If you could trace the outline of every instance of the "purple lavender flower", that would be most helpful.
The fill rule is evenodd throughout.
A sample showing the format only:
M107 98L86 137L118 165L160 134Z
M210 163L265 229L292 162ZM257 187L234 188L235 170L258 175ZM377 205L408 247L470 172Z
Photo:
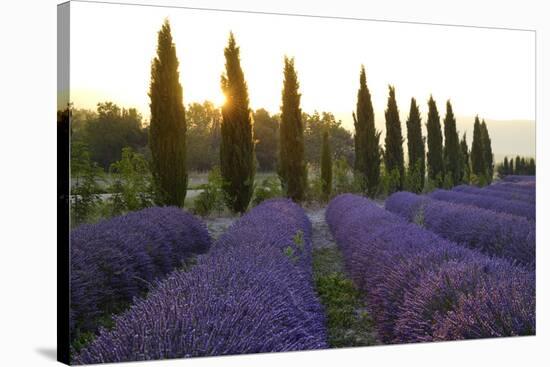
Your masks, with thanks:
M535 220L536 216L536 205L514 200L505 200L493 197L476 195L461 192L437 189L428 195L428 196L434 199L450 202L458 204L470 205L490 210L524 217L531 220Z
M519 335L531 335L535 333L535 311L534 272L514 265L503 259L490 258L479 252L448 241L379 207L370 200L356 195L346 194L335 197L329 204L326 214L328 224L343 254L347 271L366 297L377 326L378 332L383 341L393 343ZM481 320L477 324L470 320ZM415 206L409 202L406 207Z
M196 265L188 271L176 271L152 290L146 299L136 301L129 311L116 318L116 326L110 331L103 330L95 341L74 358L75 363L82 364L250 353L319 349L327 347L324 313L315 293L311 273L311 224L300 207L288 200L275 199L266 201L253 209L230 227L213 246L209 253L199 257Z
M75 332L96 331L98 317L111 314L130 302L136 297L142 296L154 281L163 277L176 268L180 267L185 260L193 255L207 252L211 244L211 240L205 225L197 218L176 207L153 207L90 225L83 225L71 231L71 331L74 337Z
M407 220L418 224L448 240L483 252L492 256L503 257L532 269L535 267L536 228L535 223L525 218L504 213L495 212L477 207L436 200L426 197L407 192L398 192L388 198L385 205L386 209L403 217Z

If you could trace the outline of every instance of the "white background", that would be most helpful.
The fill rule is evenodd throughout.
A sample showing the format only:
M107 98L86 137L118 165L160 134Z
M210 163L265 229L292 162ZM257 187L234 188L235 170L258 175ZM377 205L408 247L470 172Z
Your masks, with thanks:
M2 198L0 205L0 366L40 366L55 364L56 330L56 139L55 129L56 101L56 0L18 1L0 2L0 191ZM537 179L538 183L537 310L537 337L376 347L314 352L302 352L143 363L139 365L174 366L276 366L307 365L330 366L352 364L370 365L445 366L488 365L511 366L541 365L550 345L548 286L550 263L548 245L547 205L548 167L549 148L544 144L549 138L546 125L550 112L549 79L550 25L544 1L430 1L426 0L406 1L309 1L275 0L262 2L251 0L217 0L188 1L180 0L161 3L200 7L339 16L469 25L537 29Z

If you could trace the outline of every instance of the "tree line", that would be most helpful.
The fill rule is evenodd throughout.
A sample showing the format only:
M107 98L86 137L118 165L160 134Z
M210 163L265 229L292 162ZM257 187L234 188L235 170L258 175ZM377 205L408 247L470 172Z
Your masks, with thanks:
M445 116L441 120L435 100L430 96L426 124L427 136L423 136L420 108L415 98L411 99L409 114L406 120L408 157L408 166L405 165L403 145L405 141L401 128L401 123L394 86L389 86L387 106L384 113L386 133L383 148L380 141L381 133L375 129L374 112L364 66L360 68L356 107L353 116L355 135L351 136L331 114L325 112L308 115L301 110L299 77L292 57L284 57L280 113L273 115L263 109L252 111L250 107L248 88L240 59L240 51L233 33L230 33L227 46L224 50L225 70L220 79L220 85L226 101L219 109L209 102L191 104L185 109L179 79L179 64L169 24L166 20L158 34L157 52L151 67L150 99L151 119L147 132L156 204L183 206L187 188L187 172L192 164L192 169L210 169L219 164L224 199L228 207L237 213L246 211L253 195L256 169L277 170L283 195L299 202L305 199L308 188L308 163L320 166L321 191L327 199L331 194L333 182L337 187L342 179L346 164L353 165L354 190L376 197L383 186L386 193L405 189L416 192L438 187L450 187L462 183L489 184L494 176L494 160L489 133L485 121L475 116L472 147L468 147L465 133L460 140L451 101L447 101ZM138 114L132 113L134 120L141 120ZM113 115L128 116L129 112L123 112Z

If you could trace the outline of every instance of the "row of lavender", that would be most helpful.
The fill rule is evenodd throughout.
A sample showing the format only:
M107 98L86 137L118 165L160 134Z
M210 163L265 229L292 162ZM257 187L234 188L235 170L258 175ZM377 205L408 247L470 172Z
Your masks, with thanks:
M408 221L416 223L450 241L475 249L492 256L502 257L531 269L535 268L536 227L534 222L519 216L484 209L473 206L457 204L450 202L435 200L429 197L406 192L399 192L390 196L386 201L385 208L390 211L403 217Z
M494 184L483 188L467 185L461 185L457 186L452 189L454 191L462 192L470 194L493 197L506 200L517 200L531 204L535 204L536 200L536 193L532 190L527 191L521 188L517 189L517 185L510 186L503 184Z
M288 200L270 200L256 207L227 230L213 246L211 252L199 257L196 264L188 271L174 271L166 280L157 284L146 299L136 301L129 311L117 317L115 326L111 331L103 330L95 341L74 358L74 362L81 364L108 362L283 351L326 348L326 331L323 310L314 291L311 273L311 225L302 209Z
M144 295L152 283L163 278L171 271L181 266L191 256L208 252L211 244L211 240L206 227L199 219L175 207L154 207L106 220L97 224L80 226L71 232L71 302L70 313L71 339L84 333L95 333L101 320L127 307L134 298Z
M444 239L381 208L367 198L346 194L333 199L326 210L327 221L343 254L348 272L360 289L364 291L377 324L379 334L383 341L393 343L476 338L519 335L531 335L535 333L535 276L533 271L513 265L508 261L490 257Z
M499 197L492 196L489 194L470 193L462 191L454 191L438 189L427 195L433 199L460 204L469 205L497 212L506 213L517 216L521 216L534 221L536 217L536 206L534 201L532 202L513 199L512 198L506 199ZM517 190L516 187L521 185L516 184L512 187L507 189L503 184L495 184L487 187L487 191L508 192ZM529 193L534 193L536 188L529 186L524 189L519 189ZM494 190L494 187L502 186L502 188Z

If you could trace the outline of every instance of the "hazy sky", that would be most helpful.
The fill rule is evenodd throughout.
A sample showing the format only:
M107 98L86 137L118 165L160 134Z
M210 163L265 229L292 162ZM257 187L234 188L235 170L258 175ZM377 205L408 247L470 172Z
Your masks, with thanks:
M364 63L367 73L367 82L372 95L377 120L381 119L387 102L388 84L394 85L403 123L408 113L410 98L415 96L425 114L429 94L433 95L443 116L445 100L451 98L456 115L465 116L479 115L490 120L535 120L535 39L534 32L423 25L368 21L345 20L132 6L71 2L71 99L77 107L94 108L98 101L111 100L124 107L136 107L148 119L148 92L151 61L155 55L157 33L164 19L170 20L180 65L180 77L184 92L184 103L201 102L206 99L221 103L220 76L224 69L223 50L227 43L229 31L233 31L241 51L241 62L248 85L252 109L263 107L278 113L281 101L283 55L294 56L302 93L302 108L305 112L330 111L342 119L347 128L352 129L351 112L355 107L360 65Z

